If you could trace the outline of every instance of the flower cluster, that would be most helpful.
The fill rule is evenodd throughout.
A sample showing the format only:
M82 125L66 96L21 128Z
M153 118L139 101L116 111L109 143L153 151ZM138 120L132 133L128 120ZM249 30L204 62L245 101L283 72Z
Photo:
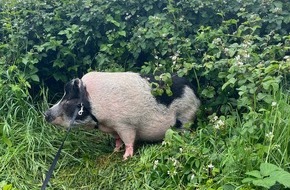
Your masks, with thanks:
M266 137L267 138L271 141L273 139L274 135L272 131L270 132L265 135Z
M155 160L154 163L153 168L155 171L159 163L159 160Z
M214 129L218 130L224 128L225 124L223 120L217 116L215 116L209 121L212 121L210 122L214 124L213 125Z
M181 52L178 51L172 56L169 57L172 59L173 64L176 64L177 60L179 56L179 53Z

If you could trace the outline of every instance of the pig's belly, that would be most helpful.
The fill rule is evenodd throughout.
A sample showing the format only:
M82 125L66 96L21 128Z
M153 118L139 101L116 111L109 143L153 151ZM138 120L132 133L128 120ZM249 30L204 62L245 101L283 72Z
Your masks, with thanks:
M171 127L169 126L157 126L155 127L150 127L139 129L137 132L136 140L139 141L144 141L153 142L162 141L164 139L166 131Z

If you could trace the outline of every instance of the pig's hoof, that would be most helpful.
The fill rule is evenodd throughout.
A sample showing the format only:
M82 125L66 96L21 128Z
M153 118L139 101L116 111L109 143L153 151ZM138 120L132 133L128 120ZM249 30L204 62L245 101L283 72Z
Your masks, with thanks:
M125 156L124 154L123 159L123 161L127 160L129 157L133 157L131 155L129 156Z
M128 157L132 157L133 155L133 146L131 145L126 145L125 155L124 153L123 157L123 160L127 160Z

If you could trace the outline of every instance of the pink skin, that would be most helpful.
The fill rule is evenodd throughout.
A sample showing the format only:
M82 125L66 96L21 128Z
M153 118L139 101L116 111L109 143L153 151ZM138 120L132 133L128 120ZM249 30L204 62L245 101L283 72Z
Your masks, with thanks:
M114 152L119 152L123 144L122 140L121 139L117 134L115 137L115 147Z
M126 145L126 148L124 156L123 154L123 158L125 161L128 157L132 157L133 155L133 144L128 144L130 145Z
M125 147L125 154L123 155L123 159L126 160L129 158L127 157L132 157L134 152L134 148L133 143L128 143L130 144L126 144ZM119 136L120 135L115 135L115 147L114 152L119 152L123 144L123 142Z
M123 158L125 161L128 157L132 157L133 155L134 149L134 145L136 134L136 132L134 128L129 126L124 125L120 125L117 129L117 135L115 135L116 143L116 148L113 150L119 150L123 143L121 142L124 142L125 146L125 155L124 153Z

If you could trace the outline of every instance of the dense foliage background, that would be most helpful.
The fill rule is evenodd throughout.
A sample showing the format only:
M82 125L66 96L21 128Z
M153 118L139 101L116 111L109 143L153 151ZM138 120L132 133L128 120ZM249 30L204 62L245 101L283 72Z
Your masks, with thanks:
M119 162L110 157L102 160L103 166L95 171L89 166L100 167L93 160L103 154L106 143L85 142L82 147L76 148L78 139L72 139L61 165L56 174L60 179L53 182L57 189L63 189L89 184L88 189L92 188L111 189L116 186L117 180L126 182L119 187L153 189L157 187L167 189L178 187L182 189L202 188L209 189L226 188L233 189L258 187L269 188L275 184L277 188L290 187L288 180L289 174L290 139L289 90L290 56L290 2L286 0L157 0L110 0L9 0L0 2L0 137L0 157L3 164L0 169L0 185L6 188L33 189L38 187L62 135L62 131L58 131L45 123L40 112L48 107L48 102L56 101L54 94L62 91L63 84L72 78L79 77L90 70L107 71L133 71L147 74L151 73L167 85L152 84L154 94L170 93L171 76L175 74L186 77L197 87L197 93L203 104L197 119L198 130L181 137L178 133L169 131L164 144L140 148L140 154L127 163ZM100 139L105 140L96 132L81 132L77 136L83 135L83 139ZM112 176L109 181L102 173L110 172ZM120 173L114 172L114 167L119 167ZM265 163L274 165L266 165L270 170L265 172ZM274 172L287 177L281 179ZM127 171L134 172L133 176L128 176ZM85 170L88 175L78 175ZM19 168L18 172L13 173L15 167ZM28 171L27 178L22 174ZM100 179L93 183L95 178ZM171 180L166 180L169 175Z

